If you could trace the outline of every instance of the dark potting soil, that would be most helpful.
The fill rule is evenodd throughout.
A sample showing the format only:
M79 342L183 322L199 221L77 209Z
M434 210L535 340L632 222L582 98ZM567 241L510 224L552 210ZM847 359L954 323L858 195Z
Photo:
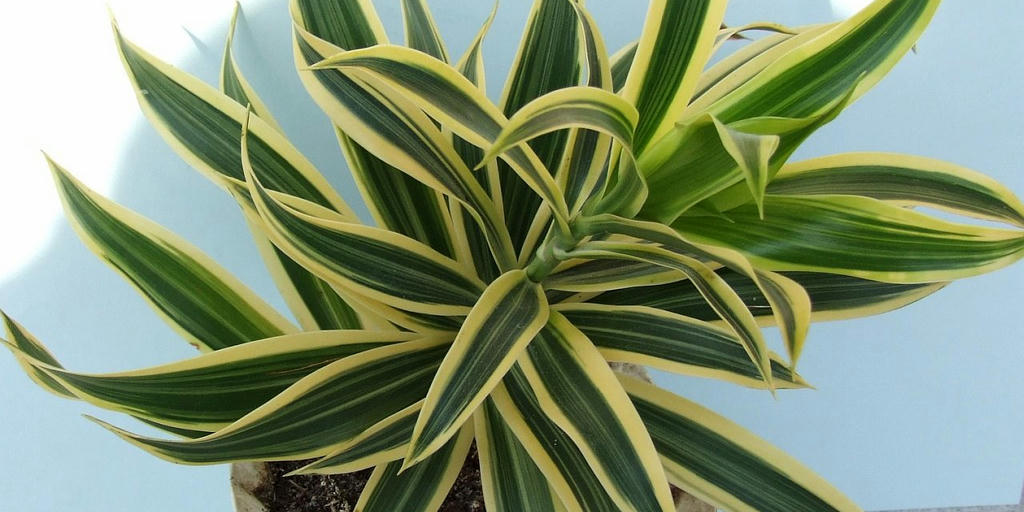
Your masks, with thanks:
M270 512L352 512L367 481L372 473L372 469L347 474L329 475L303 475L284 477L287 473L312 461L269 462L271 485L263 491L262 500L270 505ZM475 445L471 448L464 465L441 507L439 512L476 512L485 511L477 452Z

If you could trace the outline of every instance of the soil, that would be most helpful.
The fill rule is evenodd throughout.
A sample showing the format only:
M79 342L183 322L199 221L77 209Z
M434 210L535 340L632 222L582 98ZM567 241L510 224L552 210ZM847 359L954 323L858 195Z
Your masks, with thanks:
M271 484L261 491L260 499L269 505L269 512L352 512L365 485L372 472L372 468L353 473L333 475L303 475L284 477L287 473L312 461L293 461L268 463ZM485 511L477 451L474 445L471 449L464 465L438 512L478 512Z

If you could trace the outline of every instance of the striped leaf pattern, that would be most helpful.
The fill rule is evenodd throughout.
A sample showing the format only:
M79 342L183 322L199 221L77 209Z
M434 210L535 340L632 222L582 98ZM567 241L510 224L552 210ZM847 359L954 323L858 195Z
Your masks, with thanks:
M462 55L449 53L427 0L401 0L404 45L390 41L371 0L290 0L294 58L299 78L327 118L374 222L364 225L286 135L235 61L237 6L228 28L216 89L145 52L114 27L115 44L144 114L176 153L235 199L296 326L202 252L167 230L90 190L51 160L50 164L67 217L87 247L126 278L168 323L203 353L188 359L137 370L87 373L67 368L24 327L0 311L6 332L0 340L31 379L48 392L132 417L168 435L145 437L96 420L115 434L157 457L182 464L309 460L291 474L333 474L372 469L355 511L437 511L460 471L478 459L486 509L502 512L673 512L672 485L719 509L731 511L858 511L857 505L790 457L722 417L646 382L614 373L624 362L776 393L812 387L795 371L812 323L891 312L936 292L952 281L999 269L1024 257L1024 205L1009 188L977 172L930 158L884 153L848 153L790 162L801 143L875 85L916 42L939 6L938 0L876 0L846 21L790 28L769 21L724 26L725 0L651 0L639 38L610 55L598 25L580 0L534 0L500 99L487 97L483 41L492 23L502 23L496 4ZM787 353L767 349L763 327L778 327ZM730 56L718 52L749 36ZM970 220L932 216L935 209Z

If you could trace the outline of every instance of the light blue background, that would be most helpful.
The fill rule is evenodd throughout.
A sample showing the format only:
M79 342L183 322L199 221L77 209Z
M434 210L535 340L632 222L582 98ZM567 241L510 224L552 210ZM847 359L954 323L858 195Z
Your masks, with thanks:
M657 374L659 383L709 406L774 442L829 479L867 509L1010 503L1018 501L1024 468L1024 446L1018 433L1024 423L1024 355L1019 334L1024 265L953 285L922 302L886 316L813 326L800 371L818 390L780 393L780 398L707 381ZM1024 194L1020 121L1024 118L1022 50L1016 39L1024 4L1013 0L974 2L946 1L919 45L919 54L908 56L885 81L804 145L797 158L854 150L900 151L945 159L986 172ZM9 356L0 357L0 508L25 511L230 510L226 467L176 467L145 454L78 416L85 412L134 428L133 422L49 395L33 385ZM91 256L67 227L61 227L49 248L26 270L0 283L0 306L44 341L69 368L85 371L117 371L170 361L194 355L119 277ZM183 164L141 118L135 137L126 141L115 198L192 240L283 310L283 305L263 270L235 206L228 197ZM359 202L324 117L310 104L292 70L285 1L247 2L235 46L243 67L292 138L353 203ZM527 0L505 0L485 45L490 94L497 98L529 7ZM764 18L795 25L832 19L827 2L814 0L735 1L726 20L733 25ZM491 7L487 2L432 0L433 10L453 55L461 54ZM645 12L638 2L592 1L590 6L613 50L637 35ZM182 66L214 84L224 32L198 35L196 55ZM398 0L376 2L393 38L401 40ZM4 169L5 186L17 186L17 169ZM18 219L0 219L1 227Z

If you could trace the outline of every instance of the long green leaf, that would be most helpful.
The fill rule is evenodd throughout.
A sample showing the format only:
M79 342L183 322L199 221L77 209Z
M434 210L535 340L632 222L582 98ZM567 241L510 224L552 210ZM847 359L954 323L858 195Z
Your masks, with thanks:
M125 39L115 25L115 37L121 57L136 92L140 106L158 132L184 160L219 185L229 187L244 182L239 145L242 127L247 117L246 107L199 80L159 60ZM355 220L355 215L313 166L275 128L257 117L250 122L251 148L254 171L269 189L286 193L337 211Z
M534 0L523 33L517 52L506 79L499 105L505 116L510 116L532 100L555 90L580 84L582 67L577 17L572 2L564 0ZM535 216L542 202L504 161L499 161L500 188L504 197L505 220L516 248L521 255L533 253L531 232L543 231L543 226L535 228ZM546 169L556 170L566 148L567 133L555 132L531 141L529 145Z
M418 181L465 204L485 233L500 268L507 269L513 267L514 253L509 237L491 200L437 126L411 101L381 81L368 82L336 69L319 69L301 68L299 74L314 98L336 125L344 127L345 134L362 147ZM297 62L318 63L336 50L307 32L296 29L295 51ZM423 53L407 50L427 58Z
M690 117L692 112L704 112L708 106L745 83L788 52L828 30L837 24L833 23L800 27L794 29L798 34L773 34L752 42L717 62L702 73L693 95L693 99L681 117Z
M861 511L858 506L812 471L778 449L728 420L703 407L654 386L630 377L620 376L620 381L628 392L657 448L670 480L676 485L704 501L726 510L742 512L816 512L830 510L849 512Z
M660 244L681 254L695 256L701 259L719 263L746 276L754 281L770 306L780 328L793 366L798 361L810 323L811 303L807 292L797 283L782 275L754 267L741 253L725 248L709 245L695 244L685 239L670 228L661 224L622 219L605 215L592 218L585 223L595 233L616 233Z
M443 254L451 255L451 240L441 203L433 190L385 162L350 138L341 126L335 125L335 132L364 201L378 224L426 243ZM343 0L326 2L319 0L292 0L290 8L297 35L295 58L297 67L306 68L324 57L346 49L356 49L387 42L387 37L371 3L363 0ZM303 82L313 95L325 93L325 85L300 73ZM307 38L317 44L304 44Z
M548 324L527 349L527 356L520 360L520 364L537 397L542 409L576 444L614 502L624 511L639 512L658 511L673 512L674 508L668 486L654 447L626 394L616 381L613 372L588 339L562 316L553 312Z
M202 438L184 441L173 441L142 437L95 420L124 439L161 458L183 464L212 464L243 460L293 460L325 455L336 445L354 437L383 420L421 400L448 346L450 338L434 337L369 350L334 362L302 378L261 406L230 425Z
M305 330L360 328L363 324L350 305L325 283L309 273L273 246L262 231L262 225L245 192L235 196L249 225L255 242L276 285L299 324ZM234 57L232 48L238 19L242 7L237 3L231 21L222 59L220 77L220 88L222 92L243 106L248 105L256 115L283 134L283 131L242 73ZM245 191L231 187L232 193Z
M360 294L394 307L420 313L442 315L458 315L468 313L485 286L456 262L414 240L383 229L319 218L294 210L276 200L262 188L251 174L247 174L252 195L274 243L291 257L323 279L342 288L355 290ZM395 276L402 276L402 281L396 281ZM243 149L247 141L243 138Z
M806 290L812 304L811 321L817 322L841 320L881 314L906 306L943 288L946 283L900 284L887 283L834 274L803 272L787 272L782 273ZM686 280L651 286L635 287L609 291L588 299L588 302L618 306L646 306L717 324L722 321L691 281ZM776 324L772 309L754 281L738 272L723 268L716 271L740 297L761 326L772 326Z
M491 397L502 418L544 475L568 512L620 512L619 508L611 499L589 463L574 442L543 410L534 390L518 364L507 373L502 384L496 387Z
M753 316L736 293L710 268L699 260L651 244L606 242L587 242L564 255L568 257L623 259L651 263L673 269L680 272L694 282L710 305L741 339L749 357L759 371L762 378L772 387L769 353L762 334Z
M473 440L473 430L471 425L466 425L458 434L430 456L411 468L403 468L401 460L378 466L372 474L360 496L354 510L365 512L433 512L440 507L462 468Z
M595 259L583 261L573 266L561 267L544 281L545 287L549 289L576 292L599 292L675 282L683 278L677 271L642 261L631 261Z
M610 361L634 363L683 374L720 379L749 387L766 388L758 370L747 355L742 342L733 332L709 323L651 308L635 306L616 306L580 303L559 305L553 308L565 317L597 346L603 356ZM776 356L770 354L773 382L780 388L805 388L807 384Z
M507 121L499 109L489 101L483 92L455 69L425 54L398 46L378 46L373 48L345 52L328 58L314 66L314 70L338 68L343 71L352 69L372 71L366 80L379 86L393 88L401 92L432 117L463 139L480 147L487 147L496 141ZM563 220L567 218L567 209L550 173L535 153L527 146L516 148L503 157L512 167L520 178L545 200Z
M614 93L594 87L569 87L552 92L538 98L524 106L512 116L496 137L484 156L485 162L515 146L544 134L564 128L581 128L602 132L613 137L626 148L632 148L633 133L637 122L637 112L633 106Z
M852 86L851 100L856 99L877 83L914 44L927 25L939 4L939 0L877 0L869 6L840 24L780 57L755 77L709 106L702 112L692 112L693 117L708 112L727 124L738 120L764 116L793 117L809 117L827 110L829 105L847 95Z
M548 319L548 305L540 285L530 280L524 270L514 270L504 274L488 286L467 317L432 384L416 426L406 463L412 465L439 448L460 428L513 364L523 349L543 326Z
M287 335L256 341L206 354L185 361L125 372L102 374L91 374L68 371L57 365L33 359L33 366L51 376L77 397L100 407L130 414L169 426L211 432L224 427L251 412L300 379L320 368L345 357L372 349L414 339L415 335L409 333L343 330L339 331L317 331Z
M63 385L44 371L36 367L33 363L37 361L57 368L61 368L60 364L39 340L1 310L0 318L3 322L7 339L0 338L0 342L7 346L15 356L19 364L30 378L38 385L44 389L60 397L73 399L78 398Z
M826 272L896 283L915 283L947 281L979 274L1008 265L1024 256L1024 232L956 224L870 198L851 196L785 196L768 195L764 206L770 213L762 221L754 208L747 206L729 211L729 221L712 217L682 218L672 226L690 239L734 248L747 255L754 264L763 269Z
M819 195L844 194L865 196L904 206L925 206L985 219L1007 222L1024 228L1024 205L1008 188L989 177L971 170L941 161L916 156L880 153L850 153L812 159L784 166L768 188L770 193L793 195Z
M334 447L332 451L319 459L290 473L291 475L304 474L340 474L353 472L401 459L407 448L422 402L417 402L374 425L357 436Z
M296 331L295 327L237 279L197 248L153 222L93 192L53 161L48 159L65 210L74 228L89 249L127 279L153 307L161 317L187 340L202 350L213 350Z
M573 129L569 133L563 158L555 173L556 181L564 193L570 213L574 214L580 211L587 200L604 186L608 175L607 162L613 142L610 137L596 131ZM580 24L581 47L585 49L587 68L587 85L607 91L613 91L612 67L609 60L605 43L596 23L587 10L579 3L573 3Z
M405 28L406 45L411 48L425 53L443 62L448 62L448 54L438 29L430 12L426 0L402 0L402 9Z
M499 512L556 512L560 503L530 455L516 438L501 416L492 400L487 399L474 414L474 429L479 456L481 477L485 502L489 509Z
M229 25L227 38L222 56L220 75L220 91L242 105L250 105L254 113L278 131L283 133L282 129L264 103L242 73L234 57L233 50L233 45L237 22L241 9L241 3L236 3Z
M684 108L689 102L705 63L710 56L725 10L726 0L653 0L650 4L642 33L622 93L624 98L635 105L640 115L634 146L637 154L641 154L651 141L656 140L669 131Z

